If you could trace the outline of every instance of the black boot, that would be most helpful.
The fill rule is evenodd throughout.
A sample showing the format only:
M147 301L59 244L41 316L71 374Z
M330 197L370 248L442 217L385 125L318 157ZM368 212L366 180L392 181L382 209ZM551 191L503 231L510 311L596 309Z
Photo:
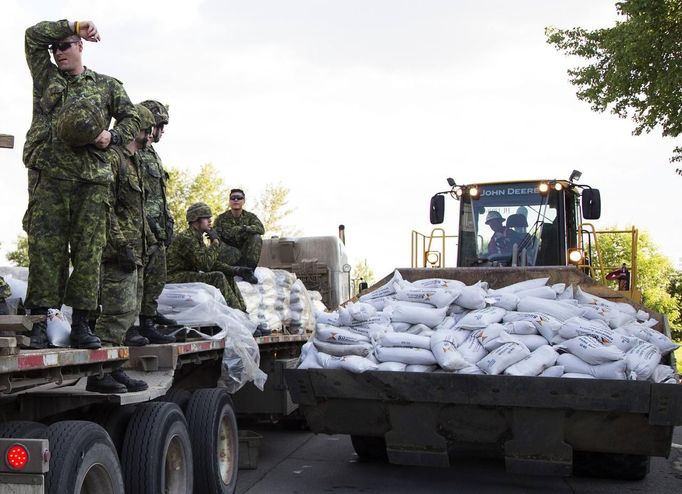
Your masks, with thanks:
M78 310L74 309L72 318L71 333L71 347L83 349L94 349L101 348L101 342L99 338L93 334L88 324L88 311Z
M236 274L242 278L246 282L253 284L258 284L258 279L255 275L253 269L249 267L236 267Z
M128 390L125 385L114 379L111 374L106 374L102 377L96 376L89 376L87 380L86 390L88 391L109 394L117 394L126 393Z
M42 321L33 323L30 335L30 343L28 348L35 349L42 349L47 348L49 342L46 331L47 326L46 321ZM31 310L31 315L40 315L44 316L48 313L46 308L35 308Z
M132 378L125 373L121 367L111 372L111 377L119 383L124 385L129 392L133 392L142 391L148 389L148 385L145 381Z
M153 318L153 322L158 325L165 326L175 326L177 325L177 321L173 319L168 318L161 314L157 312L155 316Z
M124 342L125 346L144 346L149 344L149 340L140 334L138 327L134 326L128 329L125 335Z
M150 343L157 344L163 344L172 343L176 341L175 336L165 335L160 333L155 326L152 318L144 316L140 316L140 334L148 339Z

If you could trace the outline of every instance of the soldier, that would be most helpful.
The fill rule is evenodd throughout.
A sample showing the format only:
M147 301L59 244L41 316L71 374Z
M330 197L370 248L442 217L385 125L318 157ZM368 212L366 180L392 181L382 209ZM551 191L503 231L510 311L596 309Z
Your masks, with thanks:
M174 283L203 282L214 286L220 290L229 306L243 311L247 310L241 295L232 278L236 275L243 277L253 276L253 272L250 268L229 266L218 259L222 246L216 231L211 228L212 214L210 207L204 203L199 202L191 205L187 210L185 217L190 227L178 234L169 248L167 257L168 275L167 282ZM206 246L204 235L211 242Z
M48 308L67 304L73 308L71 343L76 348L99 348L102 342L91 332L87 322L88 313L97 307L101 259L106 239L106 225L108 213L108 186L114 179L104 151L109 145L132 141L139 128L139 119L121 83L115 79L95 72L85 67L82 61L83 40L97 42L100 36L93 21L61 21L41 22L27 29L25 36L26 57L33 80L33 119L26 137L23 159L29 171L30 199L24 219L24 228L28 235L28 250L30 265L26 303L32 314L46 314ZM47 347L46 323L35 323L31 333L31 348ZM111 130L107 130L113 116L118 123ZM74 269L69 276L69 263ZM55 64L49 59L51 50Z
M8 314L8 311L6 301L11 295L11 290L9 286L0 275L0 315L4 315Z
M231 189L230 194L230 209L219 215L216 220L215 228L221 239L226 245L222 250L221 260L229 265L244 266L255 269L259 261L262 248L262 236L265 232L263 225L256 215L243 209L245 202L245 195L242 189ZM254 275L244 280L252 283L258 283Z
M154 238L145 220L143 187L138 152L145 148L151 135L154 118L147 108L137 105L136 110L140 118L142 127L133 141L126 146L112 146L108 152L114 179L111 185L109 201L112 206L101 272L100 298L102 310L96 322L95 333L103 339L118 345L124 343L133 346L142 346L152 341L160 343L173 342L176 338L155 333L140 333L133 325L139 313L143 293L144 263L149 241ZM120 367L104 377L89 376L86 390L107 393L118 393L148 389L145 381L129 378Z
M166 186L168 175L163 166L161 159L151 144L139 152L139 156L145 193L145 204L146 216L151 230L154 236L154 246L150 249L144 271L144 292L140 315L140 324L142 328L153 329L154 323L165 325L175 325L175 321L159 314L157 300L162 291L166 281L166 250L172 241L174 221L167 204L166 195ZM164 128L168 123L169 117L167 108L158 101L146 100L140 104L150 110L155 120L152 137L153 143L158 143L163 135Z

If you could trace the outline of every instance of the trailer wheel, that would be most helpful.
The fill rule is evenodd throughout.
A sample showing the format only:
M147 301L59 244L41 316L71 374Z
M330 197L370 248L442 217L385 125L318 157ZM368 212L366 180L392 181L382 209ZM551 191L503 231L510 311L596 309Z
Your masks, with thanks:
M5 438L15 438L38 439L47 438L47 426L41 423L29 421L8 421L10 422L0 423L0 437Z
M581 476L628 480L643 480L649 472L650 466L650 457L645 455L620 454L578 451L574 453L574 475Z
M217 494L231 494L235 491L237 479L239 446L237 422L231 397L226 390L218 388L196 390L190 399L187 409L187 417L194 456L195 469L197 473L195 477L194 492Z
M183 413L187 410L187 406L192 395L190 391L180 388L171 388L166 395L158 398L158 401L163 402L168 402L177 404L181 409Z
M135 408L133 405L128 406L105 406L92 411L94 415L95 413L98 418L94 420L105 429L109 435L119 455L122 453L123 446L126 430Z
M100 426L92 422L82 421L63 421L52 424L47 431L51 452L50 467L46 476L47 494L118 494L123 492L124 487L121 469L115 449L106 431Z
M122 460L126 492L182 494L192 492L193 471L191 446L185 418L177 404L151 402L138 406L130 420L123 444Z
M351 442L354 449L359 458L366 460L379 460L383 461L387 460L386 445L385 439L383 437L351 435Z

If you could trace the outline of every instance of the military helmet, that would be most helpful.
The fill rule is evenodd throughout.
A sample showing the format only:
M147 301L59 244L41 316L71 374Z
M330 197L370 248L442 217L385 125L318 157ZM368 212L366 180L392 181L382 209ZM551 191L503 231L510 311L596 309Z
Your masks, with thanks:
M136 104L135 109L139 117L140 121L140 130L148 129L156 125L154 117L151 111L146 107L141 104Z
M186 215L187 222L191 223L201 218L206 218L212 216L212 212L209 206L205 203L201 202L193 203L187 210Z
M168 124L169 120L168 108L160 102L153 100L146 100L139 104L144 106L151 111L154 117L156 126L164 124Z
M88 144L92 144L102 131L108 128L108 122L103 111L91 101L85 98L81 98L66 103L58 114L56 121L56 133L59 139L71 146L76 147L84 146Z

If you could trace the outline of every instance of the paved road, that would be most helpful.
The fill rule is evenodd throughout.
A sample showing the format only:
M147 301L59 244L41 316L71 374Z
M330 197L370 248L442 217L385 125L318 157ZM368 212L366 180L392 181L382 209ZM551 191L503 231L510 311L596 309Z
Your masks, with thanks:
M265 436L259 454L258 468L254 470L240 470L237 494L273 494L368 493L387 494L444 493L509 494L513 493L600 494L655 494L682 493L682 446L673 448L670 459L654 458L651 465L651 472L645 480L636 482L581 478L549 478L505 474L503 461L483 460L464 460L454 467L447 469L397 466L384 463L358 461L348 436L315 435L309 432L280 430L272 427L255 427L250 424L247 428ZM673 443L682 445L682 428L678 426Z

